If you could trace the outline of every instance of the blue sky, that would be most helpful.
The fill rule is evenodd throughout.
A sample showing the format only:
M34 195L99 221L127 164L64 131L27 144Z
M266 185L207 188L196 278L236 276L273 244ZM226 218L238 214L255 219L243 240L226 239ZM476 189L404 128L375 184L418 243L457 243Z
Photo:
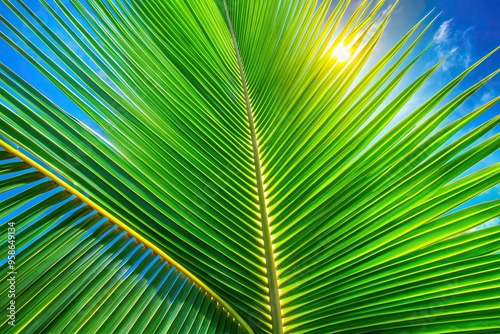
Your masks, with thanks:
M423 101L428 93L436 90L477 60L500 45L500 21L498 17L500 10L500 1L494 0L401 0L391 20L392 29L390 29L393 38L399 37L398 31L406 31L410 25L434 8L436 13L441 13L429 38L435 38L435 45L424 61L430 64L456 48L456 50L434 77L433 82L429 84L425 92L417 97L416 103ZM483 103L500 94L500 76L497 76L474 96L465 103L451 118L455 118L469 112ZM499 68L500 60L500 52L497 52L479 67L460 85L459 90L469 86ZM500 105L497 104L475 122L469 126L466 130L476 127L481 122L500 114ZM467 205L486 200L500 197L500 187L498 186L466 204ZM500 152L497 152L471 170L476 170L500 161ZM488 136L500 131L497 126Z
M500 10L500 0L401 0L394 12L388 29L375 55L379 55L402 36L411 26L433 9L435 14L442 12L430 32L426 35L421 47L434 39L435 45L416 67L408 80L416 76L452 50L457 49L432 79L408 106L408 110L422 103L426 98L475 61L500 44L500 21L498 17ZM63 108L69 111L89 125L94 123L76 107L70 100L66 98L46 79L40 74L26 61L14 52L4 41L0 41L0 60L52 99ZM500 93L500 76L495 78L462 106L452 118L465 114ZM456 92L471 85L498 68L500 61L500 52L498 52L471 74L460 86ZM54 28L55 33L63 33L38 2L37 0L24 1L45 23ZM19 20L8 10L4 4L0 4L0 13L27 35L33 37L32 33L20 24ZM496 105L467 129L475 127L480 123L500 113L500 105ZM471 202L500 197L500 188L497 186ZM473 169L478 169L500 160L500 154L498 151ZM0 31L9 36L13 36L4 25L0 23ZM353 7L361 1L354 0ZM388 5L394 1L387 1Z

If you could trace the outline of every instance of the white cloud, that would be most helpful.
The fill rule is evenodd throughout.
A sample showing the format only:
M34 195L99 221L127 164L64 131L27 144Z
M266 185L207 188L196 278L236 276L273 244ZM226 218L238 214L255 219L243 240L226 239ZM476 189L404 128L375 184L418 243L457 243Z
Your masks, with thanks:
M479 93L473 97L472 96L473 102L470 108L466 108L468 112L483 106L485 104L489 102L498 96L498 95L495 91L495 90L490 87L487 87L483 88L483 91L480 95ZM486 90L485 92L484 90L485 88Z
M500 217L496 217L491 220L476 227L470 230L469 232L477 231L486 228L496 226L496 225L500 225Z
M488 91L486 92L484 92L481 97L480 100L481 105L486 103L493 99L495 96L492 92Z
M441 44L446 42L449 36L450 27L450 23L451 23L453 19L449 19L442 23L437 31L434 36L435 41L437 44Z
M394 5L395 4L391 4L387 6L381 13L381 17L382 19L386 17L387 16Z
M465 30L453 30L453 25L452 23L453 19L449 19L442 23L434 35L435 50L437 55L438 60L439 60L449 55L448 59L442 64L441 69L443 71L449 71L453 69L462 70L468 67L471 63L471 57L472 45L469 38L469 34L472 30L472 26Z

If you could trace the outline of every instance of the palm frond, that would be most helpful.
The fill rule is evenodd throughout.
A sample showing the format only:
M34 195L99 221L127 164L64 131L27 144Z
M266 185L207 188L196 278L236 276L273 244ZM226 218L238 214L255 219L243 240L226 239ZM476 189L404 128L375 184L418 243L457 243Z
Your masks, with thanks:
M74 111L64 110L14 70L0 64L0 132L7 140L27 150L103 210L142 236L143 242L167 255L191 275L181 292L194 299L173 300L189 324L200 311L196 326L208 326L205 317L229 327L273 333L378 332L457 332L498 328L498 226L475 231L470 230L500 215L499 199L456 210L464 203L500 183L500 167L498 163L471 173L467 171L500 148L500 134L482 139L500 124L499 115L458 137L499 100L499 96L450 123L445 123L463 103L492 79L498 70L456 95L452 94L496 49L472 65L417 107L403 113L411 100L438 71L446 57L410 80L407 75L417 68L431 46L420 47L434 20L426 16L379 59L367 68L395 7L385 10L384 2L364 1L346 18L349 1L278 1L233 0L209 1L71 1L71 7L58 0L40 1L51 23L41 20L27 4L5 0L5 5L23 24L23 28L1 17L9 33L0 31L0 37L25 58L96 125L90 126L77 118ZM0 170L21 171L2 182L3 190L33 183L22 197L52 190L34 184L43 178L19 162L8 162ZM238 321L233 323L191 284L193 278L212 292ZM337 46L351 55L344 61L330 55ZM97 233L82 240L104 248ZM144 282L133 291L152 291L154 284ZM126 295L127 289L117 287L110 299ZM103 321L103 325L116 330L120 320ZM54 263L60 261L57 253L49 255ZM110 250L107 255L112 259L122 259ZM146 311L139 321L154 317ZM76 221L69 220L60 227L67 228ZM88 223L74 232L92 228Z
M229 307L238 321L228 313L227 304L202 284L198 285L194 277L162 252L148 247L148 242L103 210L89 201L86 197L30 159L4 142L0 142L1 146L6 148L0 156L2 185L0 193L4 198L1 203L2 246L13 245L14 254L3 259L1 265L11 269L7 270L8 284L2 291L6 311L11 304L14 318L4 317L1 325L3 329L15 328L16 332L122 332L126 331L139 332L236 332L244 321Z

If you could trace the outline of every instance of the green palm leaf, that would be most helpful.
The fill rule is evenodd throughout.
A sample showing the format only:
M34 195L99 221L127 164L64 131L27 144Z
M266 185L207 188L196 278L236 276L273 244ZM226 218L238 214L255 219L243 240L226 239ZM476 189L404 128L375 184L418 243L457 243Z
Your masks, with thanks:
M120 222L115 223L108 213L101 210L93 210L93 205L80 201L82 195L63 182L59 186L43 173L43 168L22 154L13 155L6 151L1 151L0 162L3 178L2 191L13 194L2 201L2 216L13 216L12 221L4 221L3 246L16 244L16 256L4 259L2 265L8 265L9 286L2 298L6 309L17 315L13 318L4 317L1 324L4 330L10 326L20 332L122 332L126 331L139 332L209 332L235 332L239 326L216 301L203 288L198 286L174 263L163 261L169 257L145 247L141 239L133 231L121 229ZM7 231L15 229L15 238L7 237ZM10 260L15 262L11 268Z
M500 199L457 210L462 204L500 183L500 163L471 173L466 172L500 147L500 134L481 140L500 123L498 115L463 135L456 136L499 100L499 96L451 123L444 123L455 110L497 74L498 70L452 98L451 92L491 54L474 64L392 126L412 97L432 78L444 59L400 89L408 74L429 49L413 54L432 22L425 17L373 65L365 69L389 21L394 6L385 14L383 2L364 2L347 18L348 0L332 7L332 1L135 1L72 1L68 7L61 1L40 1L52 23L45 22L26 3L4 0L5 5L23 25L0 17L10 33L0 32L1 37L38 70L92 121L81 121L72 110L65 110L7 66L0 64L0 131L5 140L1 142L2 225L15 220L19 227L19 327L9 328L5 321L1 330L109 332L229 332L358 333L493 331L500 327L499 308L498 226L477 230L470 230L500 215ZM57 176L11 147L15 144L32 154ZM350 54L346 61L329 56L335 47ZM133 244L134 237L147 247Z

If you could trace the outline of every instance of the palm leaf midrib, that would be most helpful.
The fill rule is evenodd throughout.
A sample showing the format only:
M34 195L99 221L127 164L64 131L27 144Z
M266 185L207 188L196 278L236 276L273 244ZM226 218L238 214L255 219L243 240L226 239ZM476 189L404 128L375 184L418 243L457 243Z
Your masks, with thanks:
M245 103L250 131L255 172L256 184L258 195L260 218L265 258L267 278L268 278L269 299L271 311L273 333L279 334L283 332L283 323L276 266L271 235L270 221L268 215L267 201L265 190L261 159L259 149L259 142L257 137L253 113L248 90L247 81L245 75L244 68L233 27L226 2L225 0L223 2L238 65L245 99Z

